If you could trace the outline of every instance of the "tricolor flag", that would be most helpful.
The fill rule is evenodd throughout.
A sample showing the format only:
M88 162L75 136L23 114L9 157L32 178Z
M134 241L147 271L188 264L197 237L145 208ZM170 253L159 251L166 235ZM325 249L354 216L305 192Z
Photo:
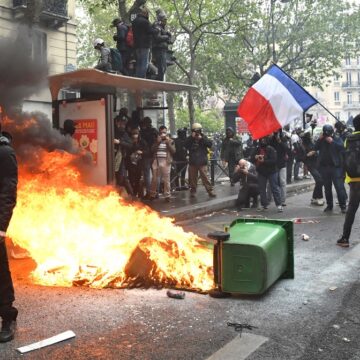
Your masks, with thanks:
M317 103L317 100L313 97L295 81L280 68L273 64L268 71L250 88L244 97L238 108L238 115L247 122L253 139L257 139L270 134L297 119L302 118L303 112L307 111L310 107Z

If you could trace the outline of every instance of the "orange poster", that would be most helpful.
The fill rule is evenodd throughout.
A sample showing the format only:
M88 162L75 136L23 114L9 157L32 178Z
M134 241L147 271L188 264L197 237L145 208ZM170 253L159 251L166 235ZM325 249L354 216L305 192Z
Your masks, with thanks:
M81 119L79 120L74 120L76 126L76 130L73 138L76 142L78 146L82 149L90 152L93 158L94 163L97 163L98 146L97 129L97 119Z

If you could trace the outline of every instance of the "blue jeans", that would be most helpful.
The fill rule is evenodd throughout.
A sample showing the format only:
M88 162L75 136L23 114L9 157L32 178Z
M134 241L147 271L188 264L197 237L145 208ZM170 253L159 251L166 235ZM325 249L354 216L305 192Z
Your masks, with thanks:
M148 48L139 48L137 49L136 50L136 72L135 76L139 78L146 78L147 68L148 70L149 59L150 49Z
M155 60L158 71L158 73L157 80L162 81L164 80L164 76L166 71L167 65L167 53L166 49L154 49L153 52L153 56Z
M340 207L345 209L346 205L346 197L347 197L345 188L344 183L343 175L343 171L341 167L327 166L320 166L319 171L321 175L324 184L326 201L328 207L333 208L333 201L332 184L334 184L338 199Z
M266 208L269 204L266 191L267 183L269 181L271 189L274 199L276 206L278 206L282 205L281 200L280 188L279 185L278 180L279 176L277 171L275 173L265 176L261 174L258 174L258 180L260 195L261 205Z

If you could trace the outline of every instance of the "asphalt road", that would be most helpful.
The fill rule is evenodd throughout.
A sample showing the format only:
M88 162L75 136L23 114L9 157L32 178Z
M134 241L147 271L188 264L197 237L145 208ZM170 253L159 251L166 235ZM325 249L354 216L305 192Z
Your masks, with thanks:
M76 335L75 339L26 354L26 359L140 359L168 360L176 359L206 359L219 350L219 358L228 359L221 350L228 343L232 344L239 339L233 328L227 327L227 322L246 322L257 327L250 333L268 340L248 356L247 360L272 359L335 359L360 359L360 304L360 248L359 215L356 220L350 250L334 246L342 227L343 217L337 208L332 215L324 215L322 208L309 206L310 193L305 193L290 198L284 213L278 214L273 207L261 215L271 218L291 218L317 219L320 223L295 225L295 280L280 280L261 297L251 296L240 296L224 299L215 299L205 295L187 293L184 300L169 299L166 295L166 290L114 290L110 289L96 290L81 288L54 288L34 286L23 276L24 270L29 268L30 264L21 260L11 261L17 294L17 305L20 311L16 338L13 342L0 345L0 359L17 359L23 357L16 352L16 348L72 329ZM213 230L220 230L240 215L232 209L183 222L182 226L202 236ZM300 239L303 232L310 236L310 240L306 242ZM244 359L241 346L236 359ZM255 212L245 211L241 215L260 214Z

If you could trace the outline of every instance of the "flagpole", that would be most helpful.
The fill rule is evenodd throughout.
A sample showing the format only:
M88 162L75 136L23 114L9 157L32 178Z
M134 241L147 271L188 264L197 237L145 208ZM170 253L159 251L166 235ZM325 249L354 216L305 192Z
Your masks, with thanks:
M322 103L318 102L319 105L334 118L335 118L336 121L339 122L341 121L329 110L325 107Z

